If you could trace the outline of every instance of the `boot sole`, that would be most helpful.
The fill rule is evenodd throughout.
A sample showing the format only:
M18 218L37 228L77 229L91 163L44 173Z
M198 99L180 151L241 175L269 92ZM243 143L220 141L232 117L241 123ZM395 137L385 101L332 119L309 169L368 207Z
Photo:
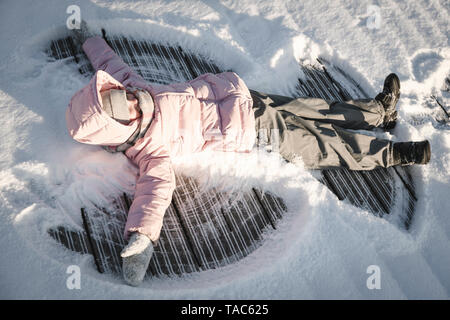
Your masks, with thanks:
M428 140L425 141L424 152L424 158L422 162L421 162L422 164L426 164L430 161L431 157L431 148L430 144Z

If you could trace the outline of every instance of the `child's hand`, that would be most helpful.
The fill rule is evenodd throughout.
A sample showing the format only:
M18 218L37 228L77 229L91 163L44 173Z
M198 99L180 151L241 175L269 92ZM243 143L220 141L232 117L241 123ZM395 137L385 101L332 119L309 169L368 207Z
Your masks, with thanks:
M143 234L137 232L133 232L131 236L128 245L122 250L121 255L123 258L142 253L146 248L150 245L151 241L149 237Z

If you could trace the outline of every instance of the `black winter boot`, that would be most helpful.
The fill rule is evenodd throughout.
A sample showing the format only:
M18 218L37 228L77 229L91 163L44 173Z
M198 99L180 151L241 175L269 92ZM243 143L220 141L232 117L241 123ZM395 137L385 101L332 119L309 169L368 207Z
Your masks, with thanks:
M375 98L375 100L380 101L383 106L385 110L384 129L390 129L394 128L396 124L397 116L396 105L399 99L400 95L400 81L397 75L391 72L386 78L384 82L383 91L378 94Z
M399 142L393 144L393 150L394 164L398 165L427 164L430 160L431 156L431 151L430 144L426 139L425 141L415 142Z

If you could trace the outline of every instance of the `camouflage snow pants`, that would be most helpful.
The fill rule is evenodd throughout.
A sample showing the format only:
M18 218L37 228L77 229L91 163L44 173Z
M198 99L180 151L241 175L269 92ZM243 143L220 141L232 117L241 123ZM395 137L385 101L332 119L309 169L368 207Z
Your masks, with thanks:
M253 109L255 114L258 146L270 146L272 150L278 151L283 158L294 163L301 159L306 167L312 169L321 169L345 167L351 170L369 170L379 167L388 167L394 165L392 152L393 141L377 138L369 132L363 133L354 130L369 130L382 126L385 113L383 106L374 99L365 99L342 102L325 100L316 98L293 98L276 95L270 95L251 90L253 101Z

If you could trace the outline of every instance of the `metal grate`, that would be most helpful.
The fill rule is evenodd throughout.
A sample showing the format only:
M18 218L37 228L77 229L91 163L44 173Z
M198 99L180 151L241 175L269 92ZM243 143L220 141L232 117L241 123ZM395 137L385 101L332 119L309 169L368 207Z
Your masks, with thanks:
M246 256L261 244L263 230L267 228L271 229L272 225L269 219L265 214L263 203L270 203L273 208L286 208L282 200L267 193L258 192L262 197L256 196L256 192L243 193L242 198L234 199L228 198L213 189L208 191L200 190L195 180L177 174L177 187L174 193L174 200L165 214L160 238L157 244L147 273L152 276L169 275L176 275L219 267L236 261ZM113 200L109 208L102 208L92 204L82 209L82 217L87 236L84 241L88 243L90 250L82 253L93 253L98 271L102 273L121 273L122 267L121 263L120 252L126 244L122 236L131 199L128 194ZM282 211L276 213L281 217ZM69 249L75 248L68 244Z

